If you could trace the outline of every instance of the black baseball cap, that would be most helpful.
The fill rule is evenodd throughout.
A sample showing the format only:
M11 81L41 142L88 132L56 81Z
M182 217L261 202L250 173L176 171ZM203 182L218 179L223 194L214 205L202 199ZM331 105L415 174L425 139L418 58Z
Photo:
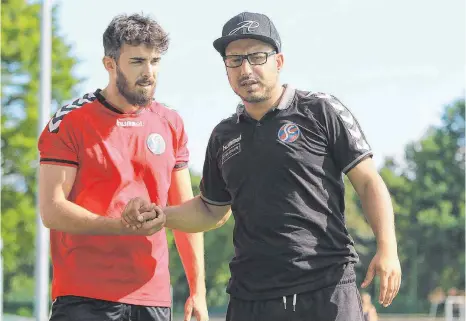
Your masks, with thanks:
M222 32L222 37L216 39L213 43L214 48L223 56L225 55L225 50L230 42L241 39L256 39L267 43L271 45L276 49L277 53L281 51L281 42L279 34L271 20L264 14L248 12L243 12L231 18L228 22L225 23Z

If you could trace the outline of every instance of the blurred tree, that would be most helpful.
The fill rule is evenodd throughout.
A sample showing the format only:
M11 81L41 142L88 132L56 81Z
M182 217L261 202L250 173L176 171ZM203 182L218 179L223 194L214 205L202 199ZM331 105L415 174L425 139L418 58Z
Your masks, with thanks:
M464 238L465 214L464 210L465 198L464 169L465 155L465 100L458 100L445 107L440 126L431 127L420 141L409 144L406 148L404 164L397 164L391 159L387 160L381 172L391 192L395 205L397 233L399 245L399 253L402 264L404 276L400 296L394 303L392 309L407 312L426 312L428 308L428 294L438 286L446 290L451 287L464 287L465 253Z
M40 26L40 5L22 0L2 0L1 20L2 18L1 41L1 101L2 107L1 130L2 174L2 190L1 194L2 216L1 232L4 243L4 273L5 312L18 312L8 310L9 306L13 307L15 301L32 301L34 290L33 272L34 266L35 204L37 157L37 129L40 68L39 64ZM53 24L53 35L52 98L55 106L72 97L72 89L78 80L72 76L72 70L77 60L70 53L70 47L58 33L57 20L54 13ZM30 309L21 309L21 314L31 314Z

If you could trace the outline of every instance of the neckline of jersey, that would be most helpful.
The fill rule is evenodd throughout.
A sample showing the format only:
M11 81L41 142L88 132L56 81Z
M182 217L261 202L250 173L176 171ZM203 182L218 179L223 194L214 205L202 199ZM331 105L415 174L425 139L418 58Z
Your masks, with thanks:
M277 115L280 111L288 109L290 107L296 92L296 90L292 87L287 84L283 84L284 90L278 105L268 110L266 114L259 120L254 121L257 122L262 122L272 116L269 115ZM249 116L244 105L240 103L237 107L236 112L236 124L240 123L241 117L244 117L244 119L254 120L253 118Z
M149 107L144 107L139 109L137 112L133 113L125 113L120 110L116 108L108 101L106 99L102 94L102 91L99 87L94 93L95 96L101 105L112 114L119 117L133 117L133 118L141 116Z

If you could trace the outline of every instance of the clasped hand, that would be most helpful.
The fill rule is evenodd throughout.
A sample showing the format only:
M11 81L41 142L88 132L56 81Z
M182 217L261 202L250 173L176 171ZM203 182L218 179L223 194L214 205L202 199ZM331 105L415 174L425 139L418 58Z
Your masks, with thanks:
M137 197L129 201L124 210L121 217L122 223L128 230L131 230L131 234L150 236L162 229L165 225L166 217L161 208L153 203L150 203L141 198Z

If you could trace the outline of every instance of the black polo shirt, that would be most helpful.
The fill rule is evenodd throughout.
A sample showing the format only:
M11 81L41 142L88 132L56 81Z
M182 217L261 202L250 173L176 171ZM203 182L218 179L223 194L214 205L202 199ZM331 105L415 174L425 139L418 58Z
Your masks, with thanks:
M216 205L231 204L235 222L233 238L235 255L230 264L231 277L227 292L236 297L248 300L268 299L312 290L338 283L345 276L355 278L352 266L358 259L353 242L345 226L344 212L345 208L343 175L372 153L361 129L352 113L335 97L327 94L299 91L287 86L278 107L268 113L259 121L249 118L242 105L238 106L236 114L218 124L213 131L208 144L200 189L203 201Z

